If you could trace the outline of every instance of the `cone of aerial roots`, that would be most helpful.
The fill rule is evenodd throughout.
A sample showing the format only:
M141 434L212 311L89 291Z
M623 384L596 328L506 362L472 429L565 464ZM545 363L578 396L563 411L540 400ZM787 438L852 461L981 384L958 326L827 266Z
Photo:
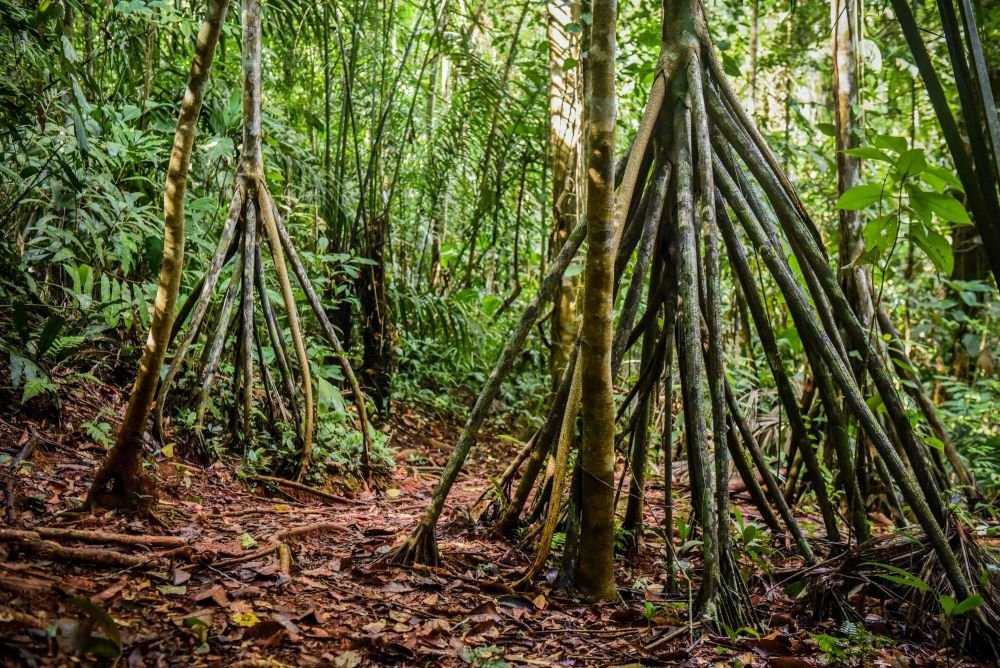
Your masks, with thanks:
M775 382L779 403L791 426L791 440L821 512L828 542L867 541L869 533L847 422L851 419L874 452L863 461L873 462L919 524L953 595L961 601L974 594L975 581L964 572L943 530L946 518L940 481L947 481L944 465L918 437L902 402L881 336L872 336L856 317L835 276L818 231L775 158L728 85L709 38L701 6L694 0L666 0L659 65L639 128L617 179L615 289L622 295L611 355L615 374L629 349L641 341L638 377L618 409L620 443L628 445L632 484L641 486L651 424L662 424L659 440L667 458L665 483L668 502L672 497L670 454L672 378L679 377L694 520L701 534L703 569L694 614L721 627L737 628L753 621L730 541L729 478L733 463L769 527L787 529L804 561L814 561L814 551L800 529L726 373L726 350L721 324L721 255L727 255L732 277L747 302L755 332ZM545 516L537 533L538 554L519 584L528 585L545 564L551 539L563 516L565 480L571 469L580 396L579 368L573 353L551 403L550 412L519 465L510 467L498 488L508 490L518 472L521 476L511 497L501 499L497 531L508 536L521 525L528 500L535 497L530 520ZM529 305L480 394L425 513L412 535L391 554L397 564L439 562L434 530L448 494L470 450L490 404L582 237L578 229L568 240ZM753 261L781 295L799 333L819 402L799 402L763 306L762 287L750 267ZM824 446L845 508L838 509L830 497L806 413L822 411L827 423ZM629 531L641 533L641 496L630 491ZM849 360L862 359L873 389L867 394L856 382ZM869 406L875 393L885 410L884 422ZM652 420L654 404L663 405L664 419ZM847 528L838 524L841 509L849 520ZM794 271L787 256L790 250L799 271ZM621 285L630 265L628 285Z
M169 232L172 220L179 218L180 252L165 253L163 271L173 295L163 299L158 292L154 323L158 360L144 359L134 395L148 395L141 415L130 406L125 424L134 423L132 440L138 444L155 391L154 432L163 439L163 416L170 392L194 344L201 337L205 345L195 373L197 389L189 395L196 409L194 435L204 444L204 422L224 352L229 346L233 356L233 399L230 433L239 434L245 447L253 442L259 377L269 425L293 424L302 448L295 477L305 476L312 463L314 404L310 368L288 265L302 288L326 338L336 352L354 396L363 439L362 470L367 476L371 438L363 393L338 338L316 294L264 179L261 126L261 33L259 0L244 0L242 8L243 68L243 145L239 171L218 246L207 269L176 317L172 319L183 263L183 192L198 113L186 96L178 126L178 142L186 140L186 159L178 160L172 154L166 200ZM142 445L137 445L132 455L123 458L115 447L96 479L91 496L107 495L106 487L123 476L113 473L125 466L139 468ZM211 58L200 36L191 78L199 87L188 86L199 108ZM288 341L269 292L262 248L266 244L287 321ZM212 4L206 24L213 30L204 41L214 50L227 2ZM168 349L184 331L162 381L159 372ZM220 303L214 305L217 289L229 270L228 282ZM265 340L273 355L273 365L265 361ZM177 248L168 238L165 248Z
M887 616L887 622L904 622L910 633L923 637L938 631L942 643L953 640L972 655L995 659L1000 657L1000 639L996 636L1000 623L1000 563L996 555L977 541L973 530L958 518L952 518L948 528L948 542L958 555L962 570L968 579L978 584L977 592L961 614L940 609L940 600L950 595L957 606L965 599L955 600L936 553L930 548L925 534L919 530L905 535L891 534L874 538L841 555L826 568L813 570L798 581L806 586L797 597L798 605L817 622L832 618L841 622L861 624L864 620L848 599L869 596L883 601L895 600L898 606L883 606L899 616L895 619Z
M205 344L197 375L195 434L202 440L206 408L228 338L235 336L232 423L246 445L253 441L256 379L254 359L256 355L269 424L295 424L302 449L296 476L300 480L311 467L314 423L314 403L310 367L290 278L289 265L303 291L326 339L336 353L354 397L363 438L362 471L368 475L371 440L364 395L339 340L313 288L264 179L261 128L261 40L259 0L243 0L243 147L235 189L218 246L207 270L181 312L172 335L179 336L181 324L188 326L158 391L154 427L162 432L162 417L168 394L193 343L204 334ZM265 237L286 316L291 345L287 341L267 288L268 282L261 250ZM233 266L227 288L213 318L209 316L216 290L226 266ZM275 377L265 360L263 339L273 351ZM263 336L259 321L263 320Z

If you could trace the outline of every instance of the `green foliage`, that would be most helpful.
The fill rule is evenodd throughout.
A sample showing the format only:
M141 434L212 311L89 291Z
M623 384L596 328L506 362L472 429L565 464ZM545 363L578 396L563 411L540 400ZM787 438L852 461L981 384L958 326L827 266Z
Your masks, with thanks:
M397 353L398 391L404 401L416 402L445 415L458 415L468 410L475 395L484 382L506 340L507 330L513 327L518 314L509 310L499 318L495 318L500 299L469 288L447 297L434 292L423 293L398 285L393 292L393 304L399 341ZM544 402L550 382L543 355L530 348L524 352L511 377L502 389L499 408L513 415L536 415Z
M927 583L915 575L901 568L888 564L873 562L867 562L861 565L875 566L889 572L883 573L877 573L876 576L890 582L926 592L931 589Z
M880 648L891 646L893 641L886 637L873 634L863 627L853 622L843 622L840 628L840 637L829 635L824 633L818 634L813 633L809 634L830 662L839 665L860 666L867 665Z
M939 602L945 615L949 617L957 617L971 612L975 610L983 604L984 600L982 596L978 594L974 594L958 602L954 597L947 595L939 596Z
M507 668L510 664L503 659L504 651L502 648L494 646L484 646L473 648L467 648L462 652L461 657L464 662L475 668Z
M900 137L876 136L872 145L848 150L848 154L867 160L883 174L878 181L854 186L844 193L837 202L838 208L848 210L875 209L875 216L868 220L864 229L866 252L857 262L875 264L883 261L894 252L902 234L921 248L940 273L949 274L955 265L951 245L944 233L947 225L969 225L971 221L962 204L952 193L962 193L961 184L951 171L946 168L929 164L925 152L918 148L908 148L908 141Z
M106 412L103 410L91 420L86 421L81 425L90 440L108 448L112 447L113 439L111 432L111 426L107 421L101 420Z

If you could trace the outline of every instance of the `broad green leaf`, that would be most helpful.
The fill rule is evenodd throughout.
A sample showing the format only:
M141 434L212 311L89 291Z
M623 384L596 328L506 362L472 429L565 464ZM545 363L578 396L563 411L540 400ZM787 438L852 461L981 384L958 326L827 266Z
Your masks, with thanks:
M71 63L77 62L79 58L71 39L68 34L63 34L61 38L63 50L63 55L66 60Z
M950 615L957 616L972 611L979 607L984 601L983 597L979 594L973 594L955 605L951 611Z
M29 334L27 312L25 305L21 302L14 303L13 314L13 326L20 339L22 344L26 344L29 338Z
M901 154L895 165L897 173L900 177L906 177L918 175L923 172L927 165L922 149L910 149Z
M944 443L939 439L935 437L928 436L923 439L926 444L931 447L941 452L945 451L944 450Z
M851 210L859 210L878 202L882 197L882 188L880 184L874 183L872 184L863 184L855 186L846 191L839 199L836 206L840 209Z
M865 401L871 411L877 414L881 411L884 411L884 404L880 396L876 394L874 394Z
M885 135L877 135L873 141L874 146L893 151L900 154L907 150L908 146L908 142L905 138Z
M946 186L964 193L964 188L961 182L952 171L935 165L928 165L923 174L923 179L933 185L928 177L939 180Z
M333 410L338 413L343 414L346 410L343 398L338 388L321 376L317 374L317 391L320 407L324 409L328 406L332 406Z
M42 357L48 350L62 329L65 322L64 318L58 315L54 315L48 319L39 337L36 353L38 357Z
M91 107L76 77L71 77L71 86L73 93L75 103L82 114L86 115L90 113Z
M892 246L896 239L898 232L898 218L892 214L888 214L871 219L865 226L863 233L866 246L869 250L873 250L877 249L882 252L887 252Z
M73 120L74 131L80 153L83 158L87 159L90 153L90 148L83 120L79 111L74 109L72 116ZM79 183L77 180L75 188L79 190Z
M851 156L866 159L870 159L882 161L890 163L894 162L893 158L880 149L869 146L863 146L861 147L845 150L844 153Z
M835 137L836 132L835 126L831 123L822 122L815 125L816 129L826 136ZM853 155L854 154L849 151L846 152Z
M910 238L925 252L940 273L950 275L952 271L954 263L953 253L950 244L946 238L939 233L918 224L911 226Z
M924 191L912 187L908 192L911 206L917 207L917 203L921 206L933 212L947 222L968 225L973 223L961 202L948 194Z

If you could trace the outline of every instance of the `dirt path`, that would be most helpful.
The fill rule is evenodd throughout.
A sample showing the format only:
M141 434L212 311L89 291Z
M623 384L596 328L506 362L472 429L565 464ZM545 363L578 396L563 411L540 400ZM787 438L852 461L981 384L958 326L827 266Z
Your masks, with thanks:
M155 521L129 519L116 514L72 514L84 496L101 452L84 449L81 438L42 432L30 465L14 478L17 516L14 530L49 532L36 538L78 550L69 557L38 552L29 541L0 540L0 655L3 665L67 665L78 654L87 662L120 653L128 665L382 666L627 665L723 664L801 666L824 665L818 644L792 619L788 597L765 588L754 598L769 633L761 638L692 637L686 618L688 591L672 597L663 593L662 542L653 531L642 559L620 565L617 578L624 601L619 605L587 606L552 591L552 572L530 592L513 592L508 587L526 567L533 548L490 540L482 526L474 526L468 511L517 446L508 439L485 437L456 486L439 530L443 569L403 570L387 566L382 557L415 526L453 441L456 426L405 412L391 426L399 466L382 492L358 491L337 502L278 486L243 484L229 464L200 469L163 456L156 461L162 493ZM64 536L51 537L53 527L139 536L162 535L185 546L169 557L175 547L90 543ZM28 432L0 422L0 453L13 455L24 442ZM149 563L111 566L83 563L94 556L88 549ZM904 649L905 655L928 656L928 652L916 646ZM650 516L646 522L658 527L663 518ZM658 509L655 485L651 506Z
M499 665L503 664L556 665L627 663L654 656L641 647L669 628L646 619L642 602L625 607L583 606L542 591L515 593L506 586L531 556L506 543L485 540L484 531L474 531L467 512L481 493L488 475L499 473L515 444L498 438L478 449L469 465L476 477L462 475L441 524L440 545L446 561L443 569L407 571L386 566L381 558L415 525L450 447L452 427L405 413L392 427L401 460L387 489L377 494L365 490L340 503L281 487L245 486L225 464L201 470L164 457L157 463L162 492L156 522L131 520L109 512L96 516L72 514L86 492L99 452L75 451L46 434L26 470L16 477L17 529L55 528L180 537L192 547L196 558L163 559L130 568L94 565L40 553L9 541L0 546L7 558L0 562L0 653L10 665L57 665L75 653L98 654L118 644L129 665L227 665L239 659L269 665ZM270 545L278 531L312 525L315 530L286 540L293 559L292 574L283 573L276 551L246 560ZM142 546L96 545L60 537L57 544L147 558L166 551ZM0 449L13 455L23 438Z

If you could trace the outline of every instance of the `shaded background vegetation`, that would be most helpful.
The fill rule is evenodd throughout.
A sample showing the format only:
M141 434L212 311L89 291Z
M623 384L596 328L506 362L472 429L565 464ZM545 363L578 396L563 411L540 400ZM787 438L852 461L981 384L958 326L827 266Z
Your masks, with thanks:
M380 362L390 370L393 401L422 403L442 413L462 413L487 373L522 305L534 292L550 258L551 198L546 99L548 53L542 3L376 0L305 3L275 0L264 6L264 161L267 179L330 314L363 376L373 364L365 345L371 314L359 289L371 266L372 230L384 223L389 339ZM68 391L91 376L126 385L142 349L162 248L162 183L186 69L203 9L197 2L0 1L0 395L11 407L56 413ZM957 446L984 487L1000 487L999 379L994 372L1000 313L986 258L960 213L934 211L924 238L871 227L868 257L876 287L907 341L911 359L937 403ZM837 197L827 4L724 0L708 3L724 65L824 232L831 255L837 252ZM896 186L895 157L919 148L923 187L943 192L960 190L932 110L891 9L877 4L865 8L863 51L864 146L894 158L867 157L863 181ZM181 301L202 273L216 244L238 162L241 127L239 12L232 11L226 24L201 117L188 190L188 251ZM650 57L660 42L659 14L638 2L621 5L618 72L623 139L631 136L655 64ZM319 403L318 454L349 468L356 464L361 440L345 415L341 372L319 336L309 336L308 343ZM735 385L772 417L754 425L767 442L785 428L760 349L745 343L736 295L725 294L723 306ZM498 406L524 424L536 419L548 393L548 332L538 328ZM763 283L773 324L801 382L803 346L773 285ZM915 10L942 77L950 70L933 3L916 3ZM277 433L242 456L263 469L294 455L292 435ZM923 216L918 203L892 193L869 205L873 217L892 214L900 221ZM983 3L981 27L990 63L1000 62L1000 6ZM231 385L222 383L213 405L216 453L228 446L222 425ZM110 442L114 415L80 426L97 442ZM193 418L182 408L173 423L180 428Z

